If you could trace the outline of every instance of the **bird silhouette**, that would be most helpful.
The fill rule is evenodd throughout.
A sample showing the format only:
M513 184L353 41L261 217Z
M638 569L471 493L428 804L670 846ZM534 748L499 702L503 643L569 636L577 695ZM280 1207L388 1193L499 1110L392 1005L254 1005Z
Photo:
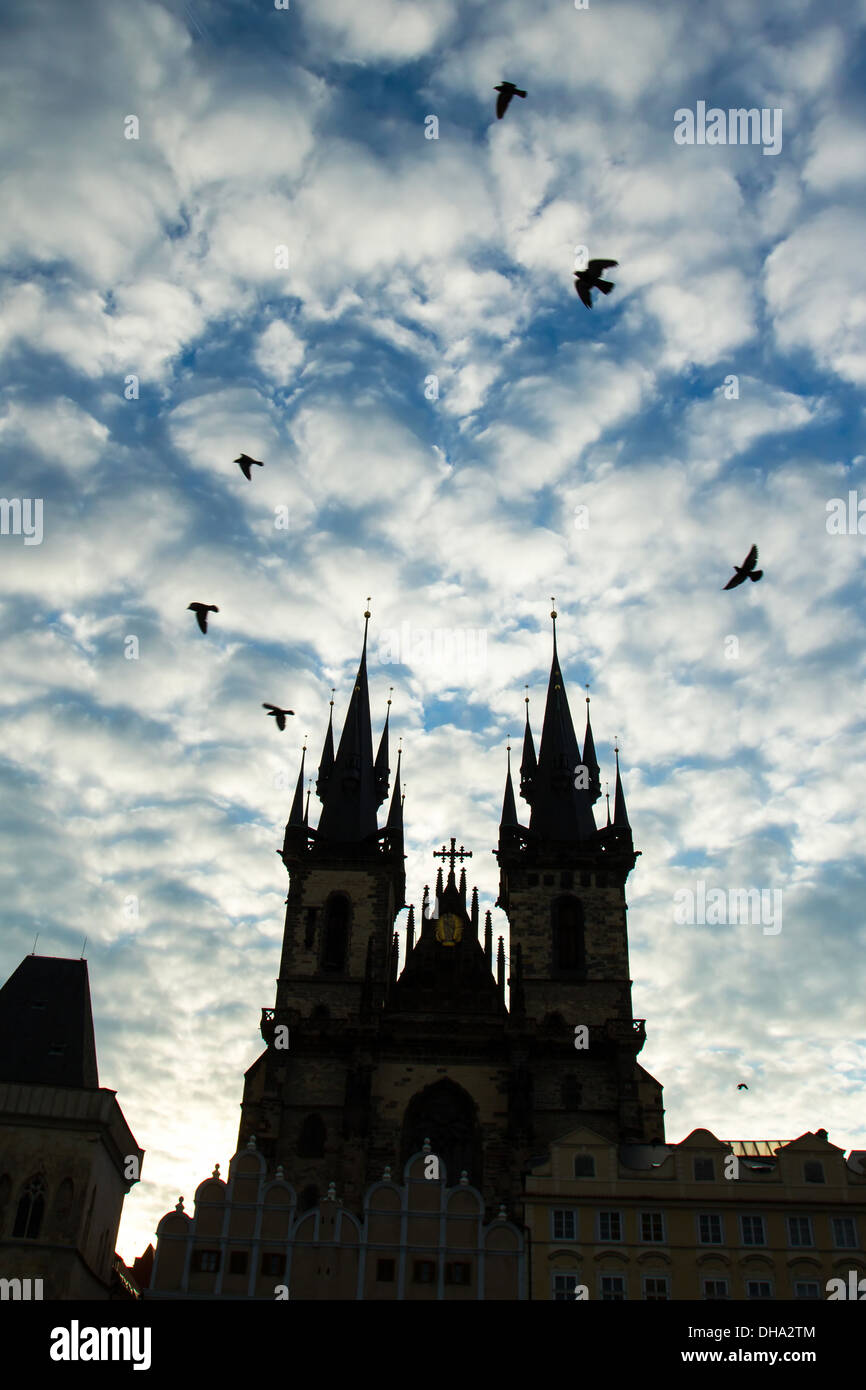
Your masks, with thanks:
M496 114L498 119L502 119L512 99L515 95L521 98L527 98L527 92L517 88L512 82L504 81L493 89L499 93L496 106Z
M588 308L592 309L591 289L597 289L606 295L615 287L613 283L599 278L599 272L605 269L619 265L616 260L604 259L593 259L588 262L585 270L575 271L575 289L583 304Z
M748 578L754 582L760 580L763 574L763 570L754 570L758 557L757 545L753 545L742 566L734 566L736 573L723 588L723 591L731 589L740 585Z
M294 711L289 709L283 709L272 704L264 702L262 707L266 709L271 716L275 717L277 725L281 731L285 729L286 719L286 715L294 715Z
M218 606L200 603L191 603L187 608L195 612L198 624L202 633L207 633L207 612L219 612Z
M739 1083L737 1087L738 1091L746 1090L750 1089L746 1083Z
M251 480L251 465L262 466L265 465L260 461L256 460L243 453L235 460L239 465L247 480Z

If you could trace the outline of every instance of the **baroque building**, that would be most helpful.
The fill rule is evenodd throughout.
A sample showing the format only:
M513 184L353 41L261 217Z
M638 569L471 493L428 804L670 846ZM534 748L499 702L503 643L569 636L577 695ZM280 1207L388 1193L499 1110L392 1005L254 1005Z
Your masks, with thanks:
M116 1273L115 1244L124 1198L139 1177L143 1155L129 1129L113 1091L99 1086L87 962L79 959L27 956L0 989L0 1298L103 1299L127 1296Z

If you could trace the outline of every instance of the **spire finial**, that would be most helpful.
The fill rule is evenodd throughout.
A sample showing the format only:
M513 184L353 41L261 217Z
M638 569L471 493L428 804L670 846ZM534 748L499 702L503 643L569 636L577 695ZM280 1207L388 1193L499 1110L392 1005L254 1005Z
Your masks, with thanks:
M587 693L585 700L588 707L590 703L589 688L590 690L589 682L585 683L585 688Z
M387 703L389 708L392 702L391 695L392 697L394 687L392 685L389 689L389 696Z
M556 601L554 596L551 597L551 602L553 606L550 616L554 623L555 624L556 619L558 615L555 606Z
M524 685L527 692L526 696L524 697L524 701L527 707L527 716L528 714L528 706L530 698L528 693L529 689L528 683Z
M336 688L332 686L331 690L331 694L332 698L329 702L332 710L334 703L334 698Z

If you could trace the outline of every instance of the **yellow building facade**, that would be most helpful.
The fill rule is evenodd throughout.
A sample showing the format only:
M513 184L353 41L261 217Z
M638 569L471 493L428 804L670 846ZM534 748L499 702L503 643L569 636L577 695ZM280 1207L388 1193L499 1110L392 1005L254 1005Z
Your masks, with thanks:
M586 1127L577 1127L551 1146L550 1160L534 1169L526 1181L525 1218L531 1253L531 1298L539 1300L676 1300L825 1299L830 1279L866 1276L866 1168L859 1154L846 1155L819 1130L792 1141L723 1141L699 1128L679 1144L620 1146Z

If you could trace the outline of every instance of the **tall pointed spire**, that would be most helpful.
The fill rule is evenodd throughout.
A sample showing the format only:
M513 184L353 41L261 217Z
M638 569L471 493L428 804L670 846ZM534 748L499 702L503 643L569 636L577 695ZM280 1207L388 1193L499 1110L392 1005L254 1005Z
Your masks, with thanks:
M316 786L316 793L320 800L324 801L324 795L332 774L334 765L333 712L335 688L332 688L330 704L329 723L324 742L320 761Z
M376 783L377 807L381 805L387 795L389 780L389 729L390 707L392 702L389 693L389 698L387 702L386 717L375 761L375 777Z
M409 906L407 922L407 948L406 953L407 961L409 956L414 948L415 936L415 925L414 904Z
M582 759L582 764L587 768L589 779L589 794L593 804L601 797L600 770L596 755L590 719L590 698L587 692L586 701L587 712L586 719L586 726ZM588 684L585 688L589 690Z
M303 791L306 742L302 750L302 756L292 805L287 825L302 827L305 823L303 811Z
M500 825L501 829L518 825L516 807L511 773L510 758L511 747L509 742L507 746L507 773Z
M533 780L532 811L529 830L540 836L561 841L585 839L594 834L596 829L591 807L592 803L589 791L575 786L576 770L581 762L557 650L555 625L557 614L555 608L550 612L553 623L553 654L536 776Z
M492 940L493 936L492 919L491 911L487 908L485 916L484 941L484 950L486 962L492 974L493 966L493 953Z
M400 777L400 770L402 750L398 747L398 758L393 791L386 825L388 830L393 832L398 831L402 834L403 828L402 799Z
M368 608L364 614L365 624L362 654L331 776L326 787L318 830L318 839L342 842L360 842L376 835L378 827L376 812L377 808L367 672L367 638L370 613Z
M618 757L618 744L615 744L616 770L614 811L613 823L615 827L630 828L620 772Z
M526 709L523 753L520 768L520 791L522 798L531 804L534 780L537 769L537 761L534 743L529 720L529 697L527 693L525 700Z

